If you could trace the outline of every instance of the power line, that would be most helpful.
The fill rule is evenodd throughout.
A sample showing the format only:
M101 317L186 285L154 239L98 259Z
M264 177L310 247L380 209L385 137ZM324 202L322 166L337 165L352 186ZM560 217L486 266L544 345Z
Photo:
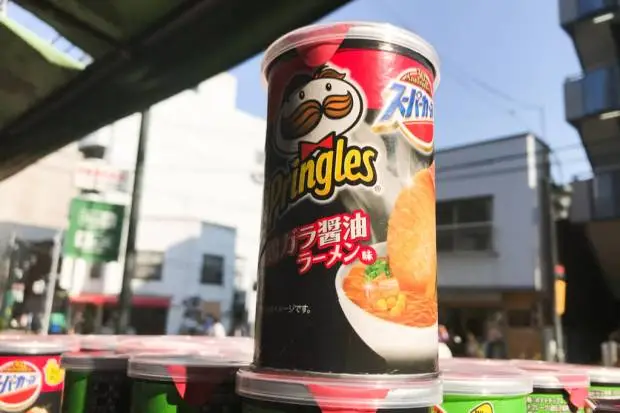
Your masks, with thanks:
M561 153L574 150L583 149L582 143L575 143L559 146L560 147L538 149L532 152L522 152L504 155L483 158L478 160L451 164L448 166L437 165L437 171L446 171L461 170L523 159L532 156L557 153ZM146 169L152 172L170 172L179 171L203 173L228 174L248 174L248 180L251 173L256 172L256 168L241 169L190 167L179 167L172 164L167 165L163 164L147 164ZM613 142L619 142L616 137L602 138L599 141L589 144L587 148L601 148ZM467 145L437 150L436 155L440 159L443 151L446 153L459 150L468 150ZM40 167L70 172L73 168L69 168L52 165L39 164ZM620 148L605 152L609 155L617 153L620 154ZM480 142L481 146L487 144L492 145L494 141L490 140L485 142ZM473 142L474 146L479 142ZM565 159L564 163L568 163Z

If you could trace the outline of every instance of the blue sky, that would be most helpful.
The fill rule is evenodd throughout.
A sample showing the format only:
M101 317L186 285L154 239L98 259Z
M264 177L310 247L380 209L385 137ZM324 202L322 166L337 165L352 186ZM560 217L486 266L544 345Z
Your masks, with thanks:
M571 41L559 26L558 0L363 0L356 0L326 17L323 21L358 20L386 21L417 32L436 47L442 59L442 81L436 96L436 142L440 148L458 145L529 130L541 134L540 107L544 107L546 125L544 139L556 150L563 165L561 177L556 167L556 177L570 180L573 175L586 176L589 171L589 165L579 144L580 140L575 130L564 120L563 83L566 76L574 75L581 70ZM232 69L239 81L238 108L260 116L265 116L266 94L261 82L259 55ZM45 38L52 39L56 34L17 7L13 5L9 10L9 15ZM67 42L59 41L58 48L67 50ZM68 51L79 57L79 51ZM489 92L489 85L495 92Z
M558 0L425 0L356 0L327 17L322 21L359 20L386 21L417 32L434 45L442 59L442 81L436 96L436 141L439 148L453 146L529 130L541 134L540 107L544 107L546 123L544 139L554 148L558 148L558 157L562 160L564 180L570 180L574 174L585 175L590 169L577 133L564 119L563 84L565 77L577 74L581 70L572 43L559 26ZM256 56L231 71L239 78L238 106L242 109L261 116L265 115L266 94L260 79L260 56ZM478 85L480 81L505 95L504 99ZM556 167L556 177L560 177Z

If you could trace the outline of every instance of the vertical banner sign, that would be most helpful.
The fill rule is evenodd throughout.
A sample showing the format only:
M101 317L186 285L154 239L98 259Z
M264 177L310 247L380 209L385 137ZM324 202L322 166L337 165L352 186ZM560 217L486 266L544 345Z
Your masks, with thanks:
M71 203L70 212L70 221L64 247L64 256L83 259L93 262L106 262L118 260L125 207L122 205L90 200L79 198L74 198Z

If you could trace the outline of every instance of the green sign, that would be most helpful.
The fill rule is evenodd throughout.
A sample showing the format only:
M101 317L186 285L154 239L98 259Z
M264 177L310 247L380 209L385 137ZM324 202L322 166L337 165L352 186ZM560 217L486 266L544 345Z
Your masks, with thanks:
M70 221L64 244L64 255L70 257L83 259L94 262L103 262L114 261L118 259L122 232L125 207L122 205L90 200L81 198L74 198L71 203L70 210Z

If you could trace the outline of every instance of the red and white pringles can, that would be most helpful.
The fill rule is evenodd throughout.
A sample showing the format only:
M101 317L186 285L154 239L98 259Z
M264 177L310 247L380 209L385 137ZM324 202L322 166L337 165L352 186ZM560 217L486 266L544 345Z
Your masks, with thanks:
M304 27L280 38L268 48L262 69L268 84L268 107L264 201L260 253L255 368L311 371L317 373L360 374L435 374L438 348L434 158L434 92L439 80L439 59L433 47L414 33L386 24L362 23L339 23Z

